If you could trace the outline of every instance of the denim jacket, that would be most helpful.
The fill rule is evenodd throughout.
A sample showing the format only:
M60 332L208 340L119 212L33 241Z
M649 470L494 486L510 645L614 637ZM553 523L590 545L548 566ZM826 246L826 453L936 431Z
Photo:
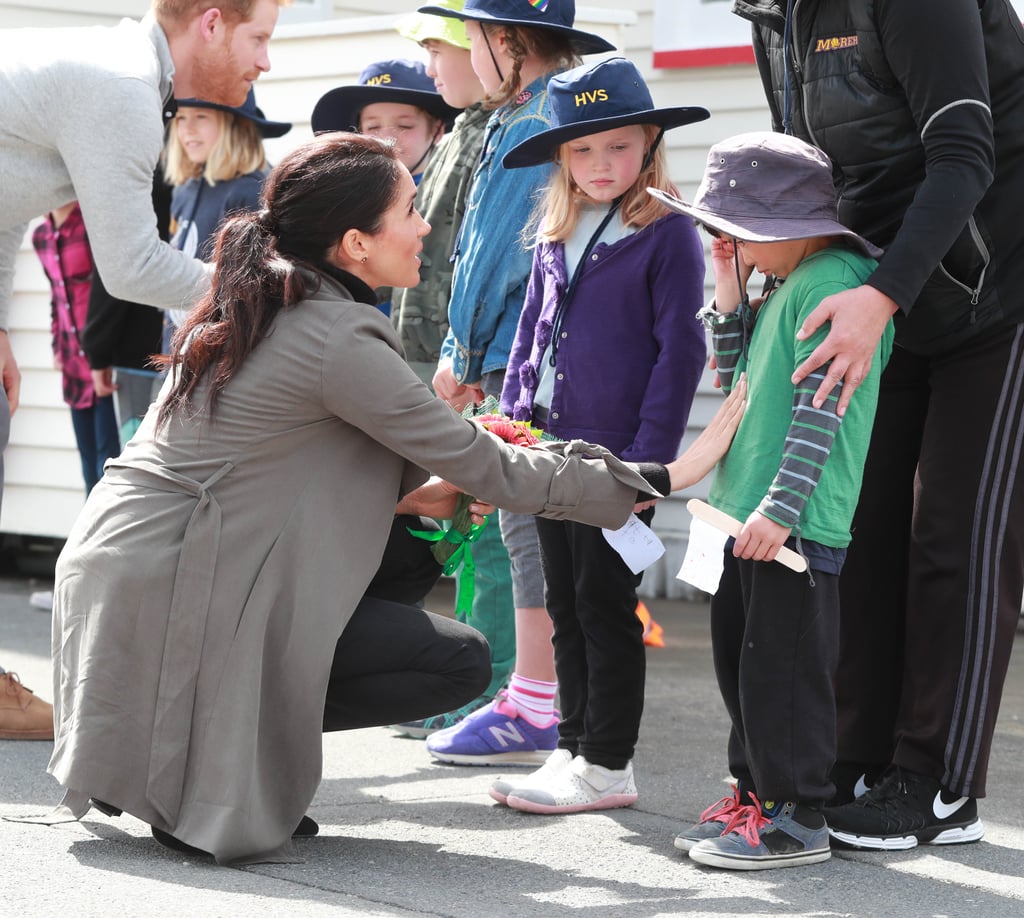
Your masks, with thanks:
M520 142L549 127L550 119L546 86L550 73L532 82L514 101L493 112L487 125L482 154L469 192L464 220L455 251L455 267L449 311L450 328L441 350L441 359L452 357L454 376L459 383L476 383L484 373L505 369L526 293L532 258L520 236L528 222L552 170L549 164L508 171L501 166L502 156Z

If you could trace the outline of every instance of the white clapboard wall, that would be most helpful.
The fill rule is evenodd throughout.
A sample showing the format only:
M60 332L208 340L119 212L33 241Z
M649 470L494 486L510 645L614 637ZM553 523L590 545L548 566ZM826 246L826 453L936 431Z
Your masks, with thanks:
M10 444L5 454L6 474L0 532L58 538L65 537L84 501L81 474L68 411L61 399L59 375L51 368L48 286L26 236L18 261L11 315L11 340L24 375L21 406L13 419ZM287 136L266 143L272 161L310 136L309 115L318 97L335 86L354 82L365 64L379 59L422 56L421 50L394 32L395 13L415 8L409 0L370 0L330 3L326 0L299 0L283 16L271 46L272 70L257 83L257 100L269 118L294 121L295 127ZM641 68L651 87L656 105L700 104L713 111L710 121L669 132L665 140L673 176L685 198L693 195L700 178L709 144L733 133L768 127L767 115L754 68L748 65L670 69L653 68L654 0L593 0L577 7L577 26L604 35ZM149 7L147 0L27 0L23 2L0 2L0 27L110 24L122 16L140 17ZM681 596L689 590L673 578L683 556L688 528L685 498L706 495L706 483L659 505L654 527L667 546L666 557L647 572L642 590L647 595ZM714 412L719 397L707 377L692 409L684 446L693 439ZM335 18L316 18L329 8Z

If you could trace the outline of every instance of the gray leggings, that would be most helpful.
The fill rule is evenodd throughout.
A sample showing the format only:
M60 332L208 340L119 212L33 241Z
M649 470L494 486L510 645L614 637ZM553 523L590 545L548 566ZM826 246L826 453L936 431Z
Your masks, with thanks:
M541 608L545 606L544 583L535 518L531 515L515 513L499 510L499 522L502 539L511 561L511 574L514 604L516 608ZM504 377L504 371L494 371L483 375L480 386L485 394L500 398Z

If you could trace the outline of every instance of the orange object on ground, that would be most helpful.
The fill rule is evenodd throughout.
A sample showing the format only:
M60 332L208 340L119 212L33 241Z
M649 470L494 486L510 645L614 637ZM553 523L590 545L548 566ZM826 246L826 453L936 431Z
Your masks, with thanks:
M651 616L649 611L643 602L639 600L636 610L636 614L644 626L643 639L645 646L664 647L665 643L663 637L663 629Z

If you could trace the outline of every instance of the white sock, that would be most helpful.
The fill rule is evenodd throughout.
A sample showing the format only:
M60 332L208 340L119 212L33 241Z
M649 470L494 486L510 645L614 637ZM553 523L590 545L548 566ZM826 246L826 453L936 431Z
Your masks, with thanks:
M527 722L537 727L548 727L556 718L554 712L554 701L558 683L532 680L513 673L507 692L508 698L516 707Z

